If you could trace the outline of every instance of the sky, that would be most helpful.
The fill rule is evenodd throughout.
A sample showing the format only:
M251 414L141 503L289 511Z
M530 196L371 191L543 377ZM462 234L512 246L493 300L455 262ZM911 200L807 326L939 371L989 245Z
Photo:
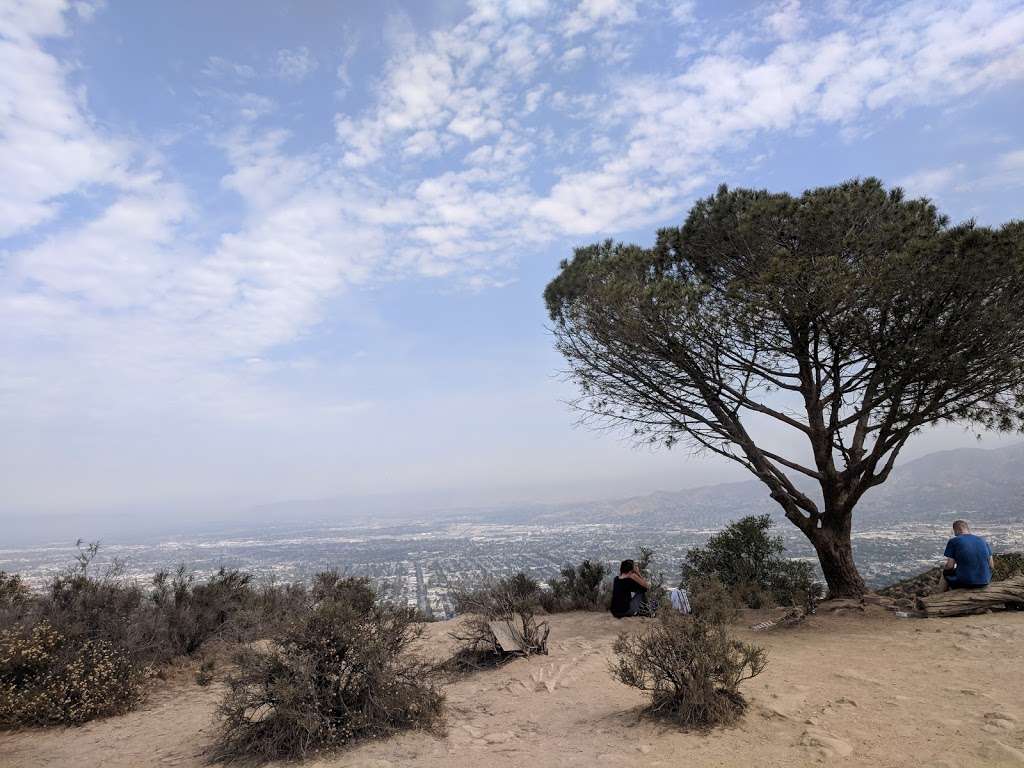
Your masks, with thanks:
M954 219L997 224L1022 215L1024 173L1024 2L687 2L683 0L257 1L146 3L111 0L3 0L0 17L0 517L113 509L179 513L285 500L384 494L441 494L464 503L603 497L685 487L743 477L722 461L636 447L620 435L578 427L540 295L574 247L609 238L649 244L658 227L681 224L691 204L723 183L791 192L871 175L933 200ZM924 434L907 448L907 457L977 441L971 433L948 428ZM986 436L981 445L1001 445L1010 438Z

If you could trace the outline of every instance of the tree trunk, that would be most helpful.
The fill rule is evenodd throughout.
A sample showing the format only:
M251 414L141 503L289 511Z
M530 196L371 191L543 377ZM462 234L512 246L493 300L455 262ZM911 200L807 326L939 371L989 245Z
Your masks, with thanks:
M839 518L840 524L825 525L819 528L812 528L805 532L815 548L829 591L829 598L858 598L866 592L866 587L854 563L851 542L851 514L829 515L832 519Z

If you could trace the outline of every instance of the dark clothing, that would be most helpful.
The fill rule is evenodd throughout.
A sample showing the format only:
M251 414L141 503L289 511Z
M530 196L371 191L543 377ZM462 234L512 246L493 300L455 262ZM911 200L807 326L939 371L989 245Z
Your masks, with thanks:
M954 560L956 564L955 571L949 575L944 574L951 589L987 586L991 580L990 560L992 553L990 546L985 540L972 534L967 533L955 536L948 541L944 553L946 557Z
M982 589L986 585L972 585L961 583L957 578L956 573L956 569L943 569L942 575L945 580L949 590L972 589Z
M632 579L624 576L617 576L613 582L612 596L610 610L613 616L620 618L637 615L640 611L642 606L642 598L647 589Z

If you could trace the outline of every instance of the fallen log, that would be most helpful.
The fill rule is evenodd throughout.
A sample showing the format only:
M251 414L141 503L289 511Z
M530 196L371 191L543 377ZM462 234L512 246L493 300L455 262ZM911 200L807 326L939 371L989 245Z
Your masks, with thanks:
M982 612L990 608L1005 607L1009 604L1024 604L1024 575L1002 581L994 582L983 588L952 590L917 599L917 607L928 617L944 617L966 615Z

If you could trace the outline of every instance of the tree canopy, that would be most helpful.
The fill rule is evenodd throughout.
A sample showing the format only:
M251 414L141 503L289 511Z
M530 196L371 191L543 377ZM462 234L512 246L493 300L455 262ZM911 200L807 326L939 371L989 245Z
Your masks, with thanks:
M679 443L735 460L760 478L788 517L814 543L832 594L857 594L864 589L850 550L851 514L861 496L887 479L902 448L922 428L942 421L1004 431L1020 429L1024 421L1024 221L993 228L969 222L953 226L927 199L906 199L901 189L886 190L877 179L864 179L794 195L724 187L694 205L682 227L661 229L652 248L607 241L577 249L544 291L557 345L581 394L575 405L599 423L627 426L637 438L670 446ZM806 449L786 452L774 446L793 441L760 439L751 424L765 419L792 433ZM803 490L796 477L806 476L821 488L820 498Z

